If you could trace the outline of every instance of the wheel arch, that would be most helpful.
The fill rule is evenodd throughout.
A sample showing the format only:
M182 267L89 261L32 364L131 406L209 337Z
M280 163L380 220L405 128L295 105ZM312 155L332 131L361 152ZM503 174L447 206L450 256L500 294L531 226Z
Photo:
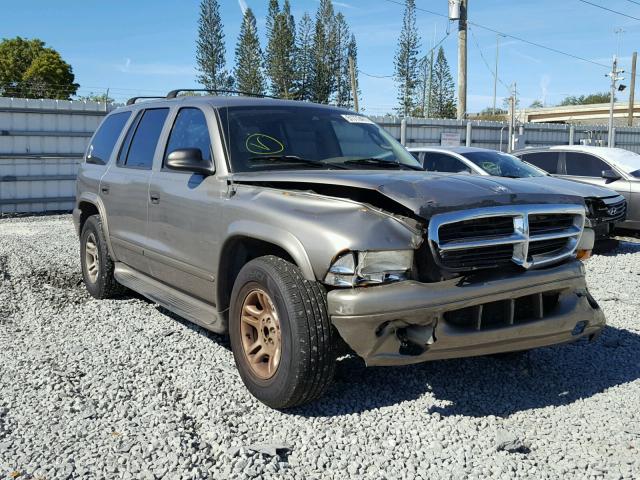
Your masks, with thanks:
M108 252L112 259L116 260L109 235L108 222L106 210L102 201L96 194L90 193L84 193L77 199L77 207L79 214L77 226L79 236L82 232L82 229L87 219L92 215L98 214L101 219L101 223L104 235L106 240Z
M236 278L243 266L250 261L256 258L267 255L274 255L289 261L299 267L305 279L315 281L316 279L311 263L300 241L291 233L271 226L250 221L241 221L231 226L226 239L220 251L216 286L217 308L224 316L226 322L232 289Z

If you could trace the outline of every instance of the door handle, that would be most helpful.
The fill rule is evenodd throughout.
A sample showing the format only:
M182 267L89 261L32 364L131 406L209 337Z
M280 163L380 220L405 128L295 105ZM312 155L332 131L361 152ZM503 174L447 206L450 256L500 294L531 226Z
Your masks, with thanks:
M102 184L100 189L103 194L108 194L109 192L110 186L106 184Z
M157 193L151 193L150 196L151 203L156 204L158 204L160 201L160 195Z

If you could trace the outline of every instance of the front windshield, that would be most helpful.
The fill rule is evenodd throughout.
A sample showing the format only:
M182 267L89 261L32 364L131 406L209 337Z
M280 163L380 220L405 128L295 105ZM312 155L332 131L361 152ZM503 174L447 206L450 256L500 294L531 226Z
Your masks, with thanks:
M547 176L542 171L530 165L511 155L500 152L489 151L485 152L476 151L474 152L460 153L465 157L472 162L491 175L512 178L521 178Z
M624 153L611 157L617 166L626 173L636 178L640 178L640 155L634 152L628 151L621 151Z
M219 109L233 172L250 172L280 169L392 169L422 170L418 162L386 131L364 116L342 110L301 104L303 105L226 107Z

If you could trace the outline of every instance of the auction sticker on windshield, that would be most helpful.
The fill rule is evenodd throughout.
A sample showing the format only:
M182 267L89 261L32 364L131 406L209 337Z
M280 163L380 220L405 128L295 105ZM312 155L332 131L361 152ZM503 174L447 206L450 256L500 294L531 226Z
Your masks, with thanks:
M374 123L374 122L367 117L359 115L355 115L343 114L342 117L350 123L375 124Z

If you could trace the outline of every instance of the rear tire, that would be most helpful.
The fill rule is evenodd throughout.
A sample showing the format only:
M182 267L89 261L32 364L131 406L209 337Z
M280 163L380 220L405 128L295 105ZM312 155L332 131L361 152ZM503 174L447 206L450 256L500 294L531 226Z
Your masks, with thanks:
M278 257L264 256L251 261L244 266L237 277L232 291L229 324L231 345L238 370L247 389L259 400L272 408L284 409L310 402L320 397L332 383L336 363L335 335L327 313L326 291L319 282L305 280L298 267Z
M121 295L126 289L117 282L114 276L114 264L109 255L100 216L94 215L87 219L83 226L80 241L81 264L84 283L88 291L94 298L101 299L112 298Z

